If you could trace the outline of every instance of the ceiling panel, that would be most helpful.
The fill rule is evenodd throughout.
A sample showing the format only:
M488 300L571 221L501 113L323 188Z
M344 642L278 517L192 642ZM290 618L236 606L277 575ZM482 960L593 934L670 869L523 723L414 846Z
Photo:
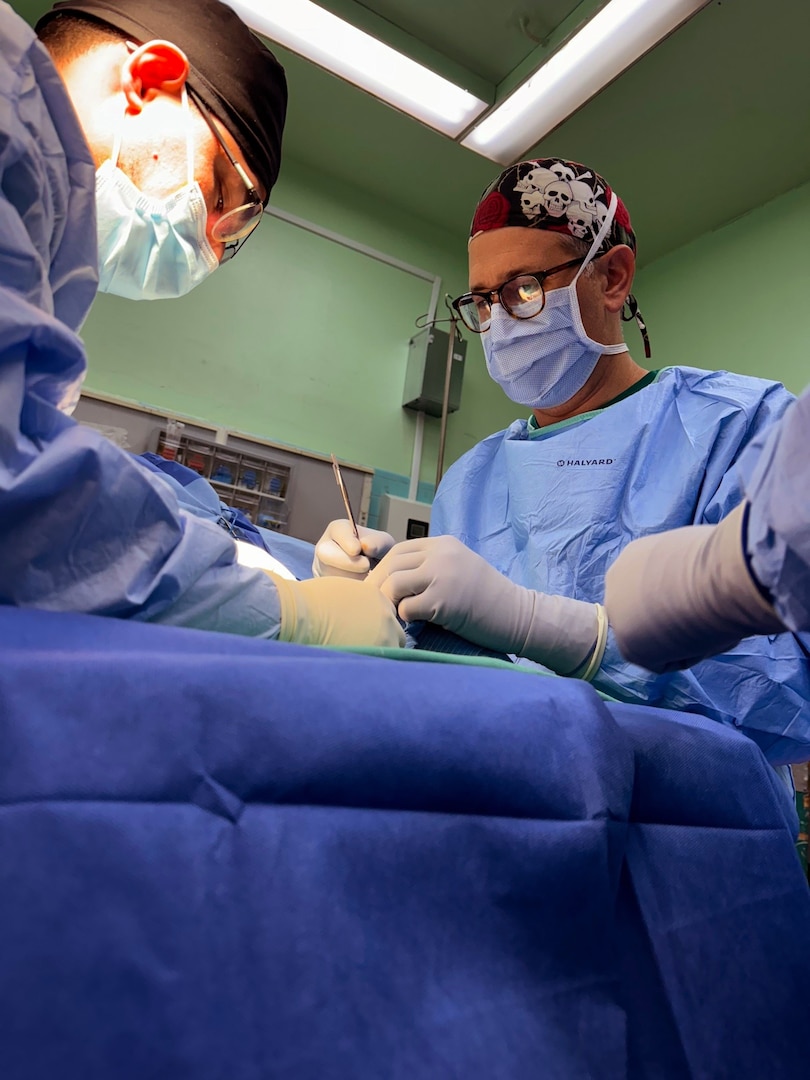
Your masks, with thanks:
M810 128L810 83L806 55L810 31L810 7L805 0L775 0L768 8L770 19L763 21L763 8L754 0L712 4L609 87L534 149L586 160L605 175L627 200L640 241L643 264L810 180L810 156L806 147Z
M426 44L494 84L498 84L552 31L578 6L579 0L543 0L532 2L485 0L369 0L361 4ZM322 6L333 7L329 0L322 0Z
M627 201L639 236L641 262L646 263L810 179L810 78L807 73L807 43L810 39L810 4L805 0L771 0L766 13L758 0L715 1L542 142L540 151L583 160L604 174ZM376 199L456 234L463 245L477 193L498 173L498 166L459 146L303 60L276 48L288 70L290 105L284 156L300 161L326 186L334 177ZM454 53L455 62L477 67L492 46L492 65L513 63L513 55L534 46L515 35L515 18L521 7L486 0L367 0L366 6L436 48L472 50L468 54ZM550 0L525 6L561 19L573 5L572 0ZM14 6L30 17L48 7L47 0L15 0Z
M767 22L756 0L712 3L541 143L539 150L585 161L604 174L628 202L641 242L642 264L810 179L810 157L806 150L810 123L810 79L807 74L806 43L810 38L810 5L804 0L773 0ZM291 96L286 153L381 197L464 238L476 195L498 172L498 166L461 148L297 58L287 56ZM493 6L487 33L508 17ZM375 11L401 0L374 0ZM445 20L444 7L435 7L436 24Z
M586 162L604 174L629 205L639 239L642 264L810 179L807 139L810 128L810 88L805 51L810 35L810 5L804 0L780 0L772 5L769 22L762 21L760 5L753 0L713 3L549 136L537 149ZM457 233L462 243L478 192L500 171L497 165L461 148L301 60L286 55L291 98L285 152L328 176L329 172L381 199ZM400 0L375 0L379 5Z
M327 186L332 176L369 193L372 197L395 205L446 230L462 233L471 216L471 206L497 166L281 48L273 47L286 68L290 95L283 153L308 166L312 176Z

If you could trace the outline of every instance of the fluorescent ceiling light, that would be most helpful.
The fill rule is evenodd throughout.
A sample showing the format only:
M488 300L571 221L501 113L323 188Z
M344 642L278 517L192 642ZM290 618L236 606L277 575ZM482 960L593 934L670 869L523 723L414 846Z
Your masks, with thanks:
M423 66L308 0L225 0L253 29L432 127L455 139L488 107L486 103Z
M462 140L461 144L505 165L509 164L561 123L660 41L707 4L710 0L612 0L571 39Z

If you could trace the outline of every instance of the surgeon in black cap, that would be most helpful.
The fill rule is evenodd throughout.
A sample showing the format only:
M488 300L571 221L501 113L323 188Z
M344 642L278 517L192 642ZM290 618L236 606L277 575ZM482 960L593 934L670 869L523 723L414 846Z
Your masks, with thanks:
M42 41L6 3L0 0L0 605L128 619L308 644L396 646L404 641L392 604L371 584L341 579L297 580L258 543L244 559L230 532L184 506L171 484L98 433L71 420L88 365L79 333L100 281L103 289L136 299L182 296L203 279L255 229L278 172L286 96L283 71L268 50L226 6L214 0L83 0L61 4L41 22Z
M135 299L171 298L188 292L231 256L258 224L278 174L287 97L284 71L273 55L228 6L215 0L168 4L163 0L62 0L38 22L37 29L71 97L96 166L100 290Z

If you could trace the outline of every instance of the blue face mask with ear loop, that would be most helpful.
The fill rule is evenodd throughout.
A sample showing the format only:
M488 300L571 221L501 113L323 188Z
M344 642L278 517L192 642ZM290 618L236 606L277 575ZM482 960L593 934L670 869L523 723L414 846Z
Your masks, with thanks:
M614 192L605 220L573 282L565 287L547 291L544 308L530 319L515 320L498 304L493 304L490 325L481 337L489 374L511 400L518 404L534 408L548 408L560 405L571 399L586 383L602 354L616 354L629 351L625 343L607 345L596 342L587 335L584 327L576 289L577 281L594 257L612 225L618 200Z
M116 132L112 154L96 172L96 198L99 256L99 290L134 300L172 298L185 295L218 268L219 261L206 236L207 209L201 188L194 178L194 157L193 134L187 91L183 86L182 102L187 124L187 182L178 191L165 198L155 198L143 193L117 165L126 117L125 112Z

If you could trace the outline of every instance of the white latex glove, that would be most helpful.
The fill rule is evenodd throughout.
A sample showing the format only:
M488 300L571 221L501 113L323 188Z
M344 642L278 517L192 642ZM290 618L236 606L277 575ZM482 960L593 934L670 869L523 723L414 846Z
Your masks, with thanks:
M280 640L305 644L355 646L404 647L404 633L396 618L391 602L367 582L333 578L290 581L269 572L277 588L281 609L281 625Z
M402 542L394 546L367 578L367 583L375 585L397 606L399 616L406 622L424 620L436 623L481 646L530 658L560 673L592 677L600 664L606 638L606 621L599 605L534 591L515 584L452 536L442 536Z
M368 573L374 561L379 560L395 543L394 537L385 532L358 526L360 541L355 537L351 522L347 519L338 519L331 522L316 545L312 567L315 577L337 576L362 580Z
M639 539L628 545L607 573L605 606L620 649L628 660L657 672L687 667L708 656L726 651L751 634L784 632L785 627L759 591L747 567L743 547L744 503L715 526L691 526Z

